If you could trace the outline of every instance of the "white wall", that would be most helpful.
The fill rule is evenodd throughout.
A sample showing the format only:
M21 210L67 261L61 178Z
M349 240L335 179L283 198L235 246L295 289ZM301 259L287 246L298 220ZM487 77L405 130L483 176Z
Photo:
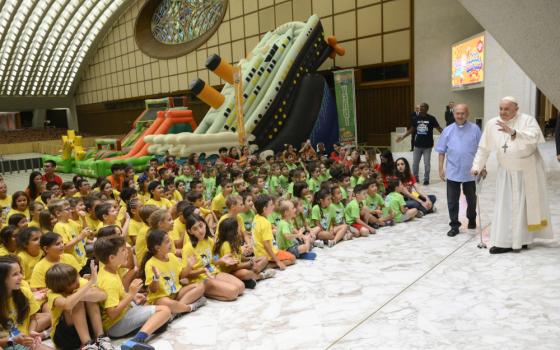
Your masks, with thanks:
M484 89L477 89L461 91L451 91L451 45L455 43L485 30L480 25L465 9L457 0L414 0L414 40L415 104L426 101L430 106L430 114L436 116L441 125L445 127L444 114L445 107L450 100L469 104L471 120L482 117L484 110Z
M536 114L536 86L527 75L500 45L490 33L486 32L486 56L484 98L484 111L485 121L498 115L499 100L505 96L514 96L518 101L520 112L535 116Z
M560 90L557 85L560 80L560 70L558 64L560 53L560 28L559 24L560 1L556 0L466 0L458 0L487 31L491 33L500 44L538 86L541 90L556 106L560 106Z

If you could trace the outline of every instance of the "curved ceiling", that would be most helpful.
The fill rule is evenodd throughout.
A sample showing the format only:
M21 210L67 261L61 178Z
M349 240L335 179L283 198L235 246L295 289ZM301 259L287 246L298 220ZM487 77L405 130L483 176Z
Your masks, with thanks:
M0 96L66 96L72 93L75 81L87 55L99 36L103 33L113 15L119 13L131 0L0 0Z

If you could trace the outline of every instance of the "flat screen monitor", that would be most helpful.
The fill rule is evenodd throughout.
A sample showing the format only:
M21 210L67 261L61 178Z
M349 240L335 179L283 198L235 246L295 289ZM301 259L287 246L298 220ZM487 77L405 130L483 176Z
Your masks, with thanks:
M480 33L469 38L461 41L452 45L451 84L453 90L469 89L483 87L484 80L485 50L485 38L484 33Z

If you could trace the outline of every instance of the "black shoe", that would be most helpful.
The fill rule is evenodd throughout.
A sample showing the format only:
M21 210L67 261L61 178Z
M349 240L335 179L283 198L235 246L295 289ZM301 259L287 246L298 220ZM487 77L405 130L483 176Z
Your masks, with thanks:
M423 183L424 186L429 185L429 181L427 180L426 179Z
M246 288L249 289L254 289L256 286L257 282L254 280L252 279L248 279L250 280L243 280L243 282Z
M468 225L468 229L476 229L477 225L476 222L469 222Z
M501 254L511 252L514 250L511 248L506 248L498 247L494 246L489 249L489 253L492 254Z
M458 228L452 228L448 231L447 235L450 237L453 237L459 234L460 232Z
M524 245L522 245L522 249L528 250L528 245L526 244Z

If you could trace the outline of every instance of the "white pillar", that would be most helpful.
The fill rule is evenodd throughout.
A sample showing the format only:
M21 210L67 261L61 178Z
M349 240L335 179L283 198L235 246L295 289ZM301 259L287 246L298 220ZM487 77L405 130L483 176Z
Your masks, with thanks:
M520 112L535 116L537 107L536 90L536 86L533 82L492 36L489 32L485 32L486 42L486 55L484 91L484 124L491 118L498 116L499 112L499 102L502 97L507 96L512 96L516 98L518 102Z
M79 130L76 106L73 100L71 104L67 109L67 115L68 129L71 129L77 131Z
M33 112L32 124L32 128L42 128L44 127L44 123L46 119L46 109L34 109Z

